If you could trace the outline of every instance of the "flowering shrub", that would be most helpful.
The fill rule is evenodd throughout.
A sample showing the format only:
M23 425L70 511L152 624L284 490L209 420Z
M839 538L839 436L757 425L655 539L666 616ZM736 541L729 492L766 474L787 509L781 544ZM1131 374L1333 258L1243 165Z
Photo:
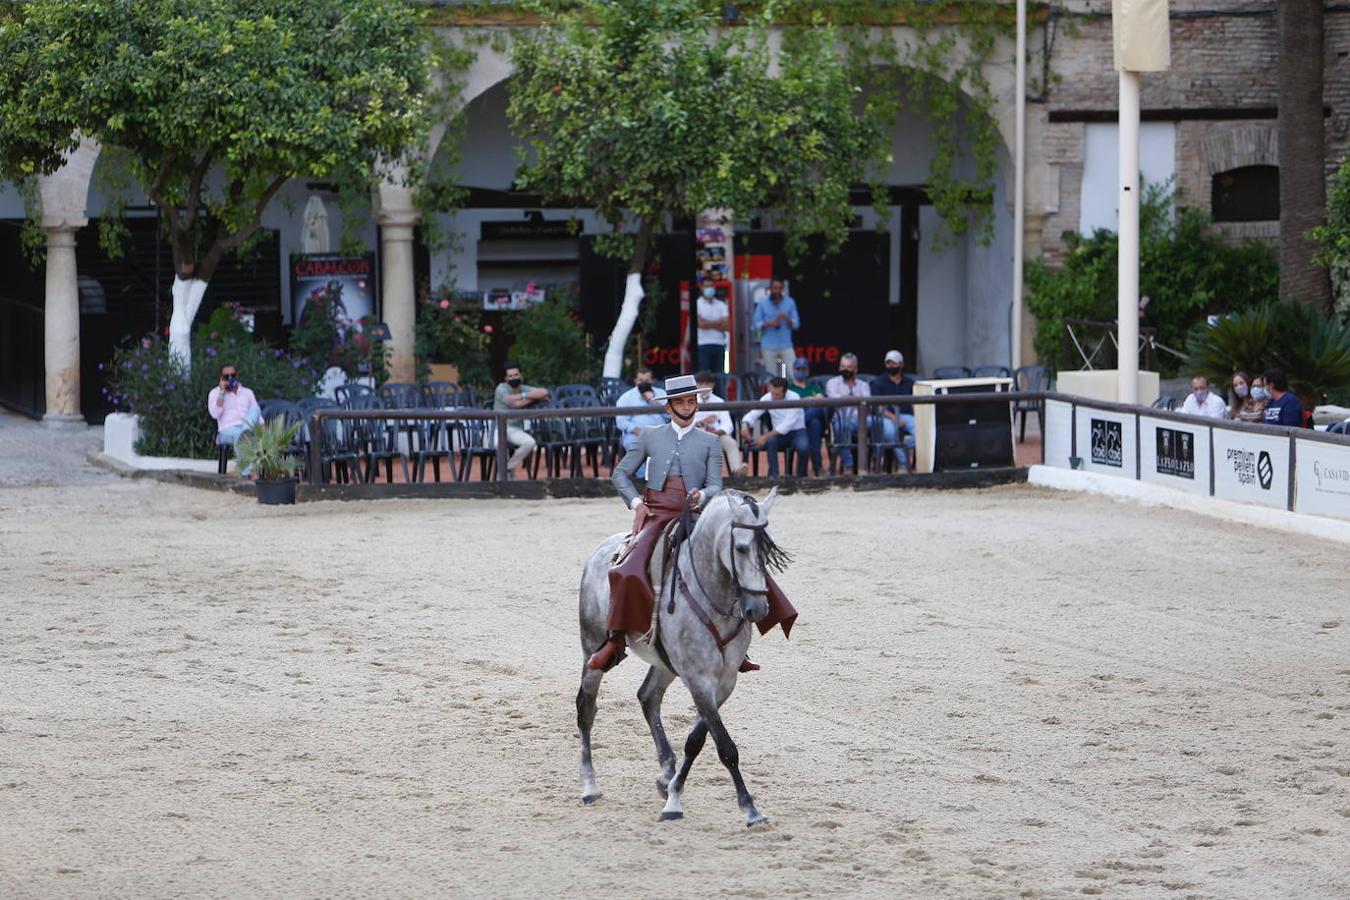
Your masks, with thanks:
M562 384L588 382L597 374L599 367L596 355L587 344L586 335L577 311L578 299L574 291L567 288L556 288L549 291L546 299L513 316L510 326L513 339L508 356L521 365L524 378L529 384L554 386Z
M431 299L419 303L416 322L416 354L420 364L435 362L446 362L454 364L458 368L461 385L487 389L495 383L490 367L488 348L492 326L483 324L477 311L455 309L449 299Z
M278 398L296 400L313 395L322 373L306 359L231 332L210 338L211 332L202 330L192 347L193 365L189 374L170 353L168 344L149 335L119 348L108 366L108 384L103 391L117 410L140 416L140 436L135 450L143 455L210 459L215 453L216 424L207 411L208 392L218 385L221 366L229 362L239 368L241 384L252 389L259 400Z
M370 374L378 384L387 381L388 349L383 342L370 340L363 332L371 322L370 317L364 316L354 323L348 316L341 297L342 289L338 282L330 282L329 286L315 288L307 299L299 322L291 336L290 345L292 352L324 364L323 368L339 366L350 379Z

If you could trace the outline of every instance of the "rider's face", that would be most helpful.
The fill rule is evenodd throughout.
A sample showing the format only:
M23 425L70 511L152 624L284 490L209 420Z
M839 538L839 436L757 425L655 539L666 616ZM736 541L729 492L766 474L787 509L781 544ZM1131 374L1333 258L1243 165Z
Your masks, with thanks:
M669 402L670 409L672 416L678 420L687 421L693 416L697 408L697 401L696 397L685 396L672 399Z

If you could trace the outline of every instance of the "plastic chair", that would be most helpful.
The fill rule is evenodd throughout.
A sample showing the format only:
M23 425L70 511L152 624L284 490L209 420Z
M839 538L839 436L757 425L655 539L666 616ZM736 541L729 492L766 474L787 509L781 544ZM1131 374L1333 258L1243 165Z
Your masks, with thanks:
M1151 408L1169 411L1171 411L1175 408L1176 402L1175 398L1165 395L1160 397L1152 403Z
M417 385L402 383L386 383L380 387L378 394L386 409L408 409L417 408L421 402L421 392Z
M562 422L565 430L566 451L569 457L569 477L582 477L585 461L590 460L593 477L600 477L599 468L602 461L606 466L610 465L609 439L603 418L591 416L581 416L555 420ZM562 408L582 408L592 405L590 398L583 395L563 399L556 405Z
M457 473L457 481L468 481L475 458L480 462L480 476L483 481L491 480L495 467L496 460L495 421L488 419L465 419L457 422L454 427L457 434L460 450L460 461Z
M602 377L595 379L595 390L601 401L601 405L613 406L619 397L629 389L632 385L620 378Z
M334 387L334 399L339 404L345 406L349 400L356 397L371 396L375 395L375 389L367 385L355 382L345 384Z
M964 366L942 366L935 369L930 377L935 380L967 378L971 377L971 370Z
M1010 367L999 365L983 365L974 368L972 377L981 378L1011 378L1011 372Z
M1019 392L1038 392L1051 390L1051 376L1050 369L1043 365L1021 366L1013 372L1013 390ZM1036 412L1041 434L1044 435L1044 402L1039 400L1016 400L1013 406L1013 415L1021 414L1021 421L1018 442L1025 442L1026 417L1028 413Z
M360 452L365 462L365 481L369 483L374 481L381 462L385 464L387 482L393 483L393 460L398 459L406 483L411 480L407 459L399 445L399 432L404 426L404 420L371 419L354 421L352 425L361 447ZM353 399L348 407L353 410L382 410L386 408L380 397L368 396Z
M279 399L270 399L258 402L264 422L280 418L287 427L297 424L301 425L284 455L300 458L302 477L308 468L308 441L305 436L306 417L296 402Z
M421 408L440 409L452 408L461 405L461 399L464 395L457 385L452 382L431 382L421 386Z
M550 391L550 396L555 402L559 402L570 399L580 397L593 402L579 405L586 405L601 406L599 393L594 387L588 384L567 384L558 387Z

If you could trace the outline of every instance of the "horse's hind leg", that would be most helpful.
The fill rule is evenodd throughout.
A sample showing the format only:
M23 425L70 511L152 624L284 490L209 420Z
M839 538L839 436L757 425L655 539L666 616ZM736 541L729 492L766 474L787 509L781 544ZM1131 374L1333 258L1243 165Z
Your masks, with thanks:
M596 786L595 773L592 763L591 742L591 732L596 712L596 698L603 675L601 671L590 669L583 664L581 683L576 699L577 711L577 723L580 736L580 776L582 784L582 801L589 805L599 799L601 795Z
M669 784L675 774L675 756L665 733L661 716L661 705L664 694L673 681L675 676L662 669L652 665L637 695L652 734L662 772L657 781L657 789L664 798L667 794Z
M702 721L707 722L708 729L712 736L720 759L729 772L736 790L738 806L746 817L747 827L767 821L767 817L757 809L746 787L739 769L739 756L738 749L724 726L712 697L705 692L692 692Z
M677 820L683 817L681 795L693 762L703 747L708 731L707 725L701 717L695 724L686 740L683 757L675 777L669 784L667 794L667 801L661 815L661 820Z

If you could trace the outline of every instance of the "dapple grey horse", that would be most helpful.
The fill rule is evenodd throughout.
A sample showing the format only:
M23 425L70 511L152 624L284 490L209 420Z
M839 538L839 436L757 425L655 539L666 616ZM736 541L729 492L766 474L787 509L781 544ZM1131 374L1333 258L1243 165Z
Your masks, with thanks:
M693 762L711 732L720 759L729 771L748 827L768 819L757 809L739 771L738 751L718 712L735 687L739 667L751 642L752 624L767 614L767 567L781 569L790 558L769 537L766 520L778 493L775 487L762 502L739 491L725 491L713 497L663 573L654 610L660 649L633 632L626 634L628 649L651 667L637 694L651 731L661 769L656 788L667 799L661 820L682 819L681 795ZM596 711L596 699L603 672L586 668L585 660L605 638L610 604L607 573L625 534L609 537L594 550L585 565L580 591L580 626L583 667L577 705L583 802L590 804L599 799L591 753L591 733ZM686 683L699 716L686 740L678 768L661 719L662 697L677 676Z

